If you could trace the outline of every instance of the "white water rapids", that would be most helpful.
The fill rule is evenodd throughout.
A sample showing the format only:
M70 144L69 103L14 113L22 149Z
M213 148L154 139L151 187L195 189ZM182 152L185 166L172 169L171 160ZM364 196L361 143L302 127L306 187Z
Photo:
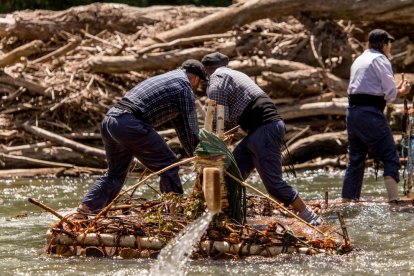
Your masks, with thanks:
M186 274L186 262L189 260L194 249L194 245L199 241L204 233L207 229L214 215L215 214L207 210L203 215L186 227L182 231L177 237L170 241L168 245L162 249L157 259L150 269L150 275L165 276L177 275L182 276Z

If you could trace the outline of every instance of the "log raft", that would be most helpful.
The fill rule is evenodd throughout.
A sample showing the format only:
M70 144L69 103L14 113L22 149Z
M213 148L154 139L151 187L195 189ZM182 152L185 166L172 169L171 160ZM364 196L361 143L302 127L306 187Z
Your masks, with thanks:
M102 257L120 257L127 258L150 257L151 255L141 254L148 250L159 251L167 245L158 238L142 237L130 235L126 236L119 236L111 234L98 234L92 233L84 234L80 234L73 237L63 233L59 234L55 234L49 229L46 234L47 242L52 244L51 253L63 256L96 256L96 252L89 249L99 248ZM283 246L282 244L265 246L260 244L249 244L244 242L233 244L229 242L223 241L203 240L198 245L199 249L211 257L219 255L232 255L242 257L252 256L273 257L282 254L294 254L292 253L311 255L325 253L325 250L317 250L307 247ZM126 256L126 249L135 253L134 255L130 253Z
M218 257L223 254L240 257L249 256L263 256L272 257L278 254L294 252L312 254L317 253L336 254L340 253L340 240L333 227L327 226L320 228L311 224L298 216L295 212L242 180L240 173L233 175L234 164L225 167L227 161L232 162L225 141L229 134L219 127L218 133L214 134L204 129L200 135L201 141L194 157L178 162L149 175L131 187L120 193L97 214L92 212L84 213L80 211L64 216L47 206L33 199L28 200L57 217L61 220L52 225L47 232L48 253L66 256L76 255L93 256L129 256L138 257L149 256L144 251L150 251L151 256L158 254L166 245L168 241L187 231L192 231L192 225L199 222L199 217L210 218L207 229L198 245L196 253L199 257ZM149 200L134 197L135 190L151 177L159 175L169 169L189 162L194 163L196 170L201 172L193 183L193 191L188 197L171 193L161 194L159 199ZM223 125L224 106L217 105L217 120L219 125ZM247 196L242 187L252 190L260 196ZM349 238L346 243L347 251L351 250ZM320 206L315 205L314 212L320 211ZM215 102L211 101L208 105L213 109ZM266 208L270 212L271 216L266 217ZM234 191L240 191L237 195Z

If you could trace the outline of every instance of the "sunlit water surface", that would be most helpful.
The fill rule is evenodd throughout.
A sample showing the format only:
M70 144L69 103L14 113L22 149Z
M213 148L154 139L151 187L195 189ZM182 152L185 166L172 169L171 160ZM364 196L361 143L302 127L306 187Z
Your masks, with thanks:
M26 198L32 197L43 202L56 210L65 211L76 206L93 181L89 178L60 178L58 179L14 179L0 180L0 275L150 275L150 269L156 260L150 259L123 260L119 259L73 257L67 258L53 257L43 253L46 245L45 233L50 224L57 219L51 215L30 204ZM275 258L248 258L241 260L189 260L186 269L187 275L343 275L347 274L360 275L384 274L389 275L405 275L414 273L414 245L412 241L414 236L414 212L392 212L386 205L375 205L371 206L348 206L343 211L349 234L354 244L359 250L344 256L331 256L281 255ZM297 178L286 177L290 183L298 189L305 200L324 198L325 191L329 192L330 199L339 198L342 184L343 172L338 171L329 173L322 171L301 172ZM363 187L363 196L369 196L379 200L386 192L381 180L376 181L374 176L368 172ZM149 198L155 196L147 185L137 191L141 196ZM191 192L191 175L184 175L183 180L186 193ZM325 216L327 223L337 223L337 217L333 213ZM253 175L247 182L257 183L257 187L263 188L257 175ZM129 180L128 186L136 182ZM150 185L157 186L156 180Z

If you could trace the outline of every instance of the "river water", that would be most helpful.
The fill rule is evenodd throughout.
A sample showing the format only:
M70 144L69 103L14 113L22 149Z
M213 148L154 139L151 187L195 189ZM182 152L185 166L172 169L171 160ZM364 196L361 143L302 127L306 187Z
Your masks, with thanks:
M176 275L177 276L184 276L187 271L187 262L190 260L191 254L194 251L195 245L201 238L204 233L208 228L213 218L214 214L208 210L194 221L188 225L173 239L162 249L158 256L156 261L153 263L149 272L151 275L164 276Z
M154 259L141 259L125 260L119 259L74 257L66 258L49 256L43 252L46 245L45 233L50 224L56 220L53 216L41 210L27 201L28 196L37 199L57 210L63 212L75 207L93 181L91 178L25 179L14 179L0 180L0 275L148 275ZM342 256L331 256L281 255L275 258L248 258L241 260L194 260L188 262L187 275L364 275L382 274L391 275L401 275L414 274L414 212L408 210L397 212L391 210L387 205L379 204L365 206L350 205L344 208L343 213L353 244L359 249L349 254ZM289 182L299 190L303 198L307 200L323 198L327 190L331 199L339 198L343 176L343 171L326 172L321 170L299 173L298 178L288 178ZM362 194L373 200L379 200L386 192L381 180L375 181L373 174L367 171ZM153 197L153 190L144 186L138 192L144 197ZM334 213L325 215L326 223L338 223ZM247 182L260 183L258 177L254 174ZM191 191L190 180L184 186L187 192ZM183 183L193 176L184 175ZM135 183L132 179L127 185Z

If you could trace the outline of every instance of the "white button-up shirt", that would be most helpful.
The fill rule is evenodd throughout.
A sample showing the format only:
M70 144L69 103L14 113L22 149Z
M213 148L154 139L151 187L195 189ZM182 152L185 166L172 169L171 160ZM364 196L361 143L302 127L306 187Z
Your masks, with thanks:
M391 64L387 57L382 53L373 49L368 49L353 62L351 69L351 75L348 90L348 94L366 94L378 96L383 96L387 102L394 102L397 96L397 89L393 75L393 72Z

